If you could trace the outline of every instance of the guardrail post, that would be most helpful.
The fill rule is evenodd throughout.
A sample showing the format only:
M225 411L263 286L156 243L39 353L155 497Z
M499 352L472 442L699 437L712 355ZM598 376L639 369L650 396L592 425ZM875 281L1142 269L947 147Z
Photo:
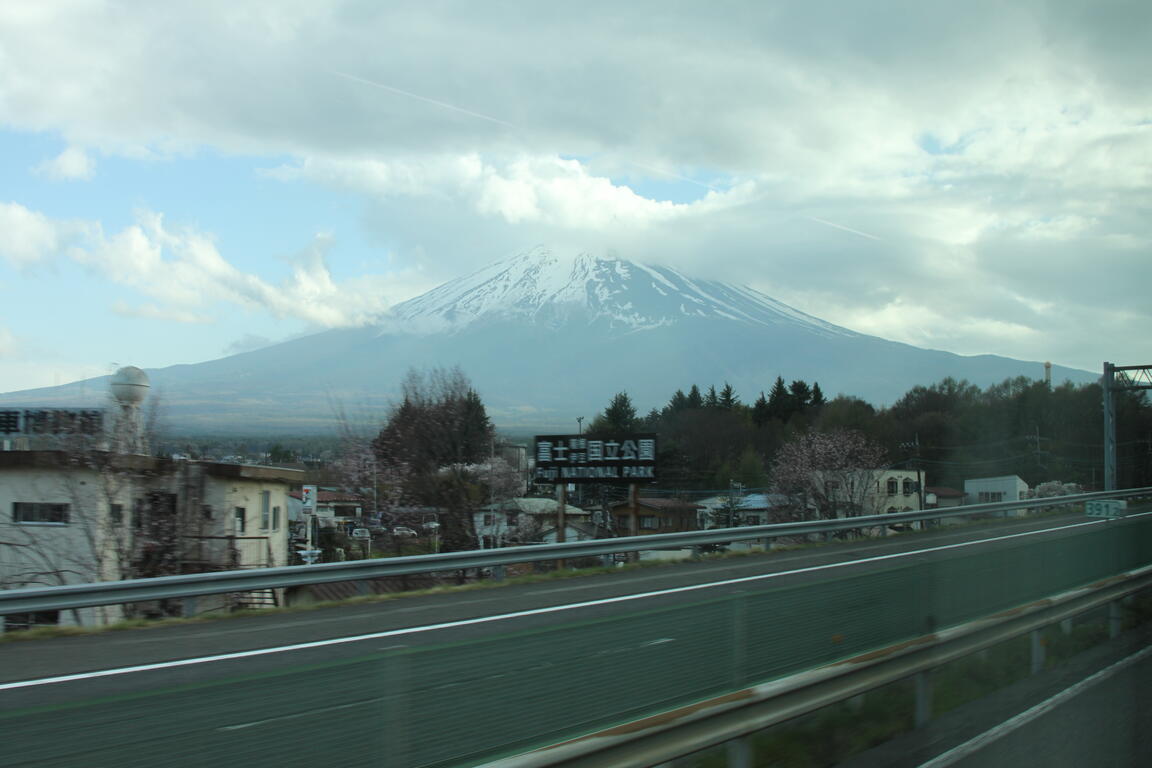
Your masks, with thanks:
M744 736L726 742L727 762L727 768L753 768L751 741L750 736Z
M366 596L372 593L371 592L366 581L362 579L355 581L355 588L357 596Z
M918 673L914 676L915 686L915 704L914 719L915 727L920 728L925 726L930 722L932 715L933 682L931 677L932 671L928 670Z
M747 616L746 593L740 591L735 594L732 600L733 621L732 630L732 644L733 652L731 676L731 684L734 691L743 687L744 683L747 652Z
M497 565L492 567L490 572L492 581L503 581L506 576L506 569L504 565Z
M1123 607L1121 601L1117 600L1110 603L1108 607L1108 617L1109 637L1113 639L1117 637L1121 634L1123 626Z
M1043 670L1046 662L1046 641L1044 637L1042 628L1030 632L1031 660L1031 665L1030 670L1032 675L1037 674Z
M1069 618L1061 621L1060 624L1061 629L1064 635L1071 635L1073 630L1073 619Z
M407 645L389 647L381 664L383 673L380 687L385 691L380 722L380 732L387 741L382 751L380 764L386 768L407 768L411 763L409 724L409 686L410 660Z
M189 596L182 599L182 617L187 618L191 618L197 615L197 596Z

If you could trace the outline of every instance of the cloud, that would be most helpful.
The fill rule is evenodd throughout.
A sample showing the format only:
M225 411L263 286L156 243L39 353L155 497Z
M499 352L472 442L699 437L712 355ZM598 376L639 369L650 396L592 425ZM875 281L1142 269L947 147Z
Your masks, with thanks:
M246 334L232 342L222 352L223 356L228 356L258 350L272 345L277 342L267 337L254 334Z
M40 262L54 255L60 248L67 225L54 221L43 215L16 203L0 203L0 255L13 266L21 267Z
M397 159L372 156L345 158L337 156L309 157L296 166L283 166L266 171L267 175L285 181L309 180L356 190L380 201L401 198L432 198L459 201L475 213L514 225L530 223L565 229L598 231L623 227L641 227L743 203L754 194L754 184L747 183L730 190L711 190L699 202L679 203L649 199L605 176L594 175L582 161L552 156L483 157L475 153L464 155L428 155Z
M38 173L55 180L89 180L95 175L95 163L83 149L75 146L69 146L58 155L38 165L34 170Z
M209 315L180 310L163 308L155 304L148 304L132 305L122 300L118 300L112 304L112 311L116 314L123 317L168 321L187 324L205 324L213 322L213 318Z
M550 4L226 2L148 5L127 16L114 5L43 2L0 6L0 121L14 129L63 135L71 151L161 157L205 149L279 166L268 173L284 181L350 192L372 245L390 254L389 273L338 282L326 263L329 245L320 237L278 273L238 270L203 229L174 227L150 215L110 235L79 232L13 203L0 208L0 257L27 267L83 238L85 263L145 297L120 309L212 317L216 301L325 326L364 321L385 305L489 261L543 242L558 252L603 251L754 285L806 311L890 336L973 350L1050 350L1070 361L1096 357L1099 343L1133 338L1121 316L1100 306L1124 307L1146 324L1144 289L1151 281L1152 115L1142 74L1152 68L1152 51L1141 33L1152 19L1152 5L1108 0L1000 3L891 2L731 3L726 12L645 2L584 4L578 12ZM680 179L706 184L689 202L665 200L644 185ZM1148 341L1128 341L1132 354L1152 354Z
M137 211L137 223L107 236L97 222L59 221L17 204L0 204L0 255L18 267L66 255L95 274L152 299L135 303L120 299L111 304L112 311L121 316L197 324L213 322L218 305L227 304L281 318L298 319L318 328L364 324L388 307L388 296L396 293L389 275L368 275L340 281L334 278L324 255L332 240L329 235L318 235L310 246L288 259L288 272L276 281L238 269L219 252L211 235L191 227L171 228L160 214L145 210ZM401 270L396 277L401 282L412 279L412 270Z
M210 235L190 227L174 229L167 226L162 215L148 211L139 211L138 222L111 236L97 238L89 249L76 251L75 259L114 282L129 287L159 302L130 308L125 303L117 306L118 312L185 322L210 322L214 304L225 303L267 313L278 318L296 318L322 328L366 323L385 308L381 296L370 289L379 287L360 279L353 284L359 291L334 280L324 257L328 236L318 236L312 245L291 260L289 274L276 283L234 267L218 250Z

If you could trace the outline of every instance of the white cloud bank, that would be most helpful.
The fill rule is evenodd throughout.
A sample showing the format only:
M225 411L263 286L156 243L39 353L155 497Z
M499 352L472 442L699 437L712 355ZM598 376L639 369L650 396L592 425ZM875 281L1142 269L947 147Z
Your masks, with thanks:
M321 328L367 323L387 306L384 296L389 289L385 275L339 282L334 279L323 255L329 239L320 234L308 248L291 260L289 274L276 283L238 269L220 254L210 235L192 228L170 228L159 213L139 211L136 223L107 236L96 222L58 221L14 203L0 204L0 254L11 264L24 267L61 256L61 245L68 241L67 258L113 283L125 286L152 300L133 304L118 298L110 308L121 316L190 323L213 323L215 306L220 302L266 313L279 318L296 318Z
M327 186L355 196L367 231L394 259L395 275L336 283L325 263L323 237L299 255L287 275L254 274L234 268L203 231L171 227L153 213L111 236L81 231L11 204L0 210L0 253L25 269L81 236L80 260L105 277L142 293L144 301L119 306L120 313L198 321L212 316L212 302L224 301L324 326L361 322L389 301L539 242L560 251L606 251L753 285L812 314L885 336L967 352L987 351L1096 368L1101 358L1152 359L1152 343L1133 330L1152 321L1145 296L1152 274L1152 116L1145 74L1152 69L1152 4L1104 0L993 2L763 3L671 8L660 2L557 4L517 3L227 2L138 5L46 1L0 6L0 121L17 129L60 134L71 144L51 165L67 178L92 177L90 153L164 156L202 148L248 156L284 182ZM671 202L641 188L680 177L714 185L690 202Z

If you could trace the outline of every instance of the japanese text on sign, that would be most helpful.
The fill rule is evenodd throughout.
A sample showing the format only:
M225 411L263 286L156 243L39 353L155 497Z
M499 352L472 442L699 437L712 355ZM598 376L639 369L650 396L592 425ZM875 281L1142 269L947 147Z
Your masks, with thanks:
M0 434L49 435L75 434L96 435L103 430L103 411L98 409L75 410L63 409L25 409L21 410L0 410Z
M611 482L635 482L656 479L657 440L655 434L629 434L622 435L589 437L574 435L537 436L535 446L535 466L534 481L542 483Z

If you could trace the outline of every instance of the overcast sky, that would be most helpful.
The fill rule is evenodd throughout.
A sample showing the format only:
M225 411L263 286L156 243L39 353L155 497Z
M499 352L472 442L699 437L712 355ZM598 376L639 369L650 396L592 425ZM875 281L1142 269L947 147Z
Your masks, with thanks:
M543 244L560 254L605 253L753 286L810 314L863 332L963 354L991 353L1099 370L1102 361L1152 365L1152 44L1152 2L848 2L414 2L37 0L0 6L0 392L63 383L128 364L150 367L199 362L320 329L365 322L392 304L488 263Z

